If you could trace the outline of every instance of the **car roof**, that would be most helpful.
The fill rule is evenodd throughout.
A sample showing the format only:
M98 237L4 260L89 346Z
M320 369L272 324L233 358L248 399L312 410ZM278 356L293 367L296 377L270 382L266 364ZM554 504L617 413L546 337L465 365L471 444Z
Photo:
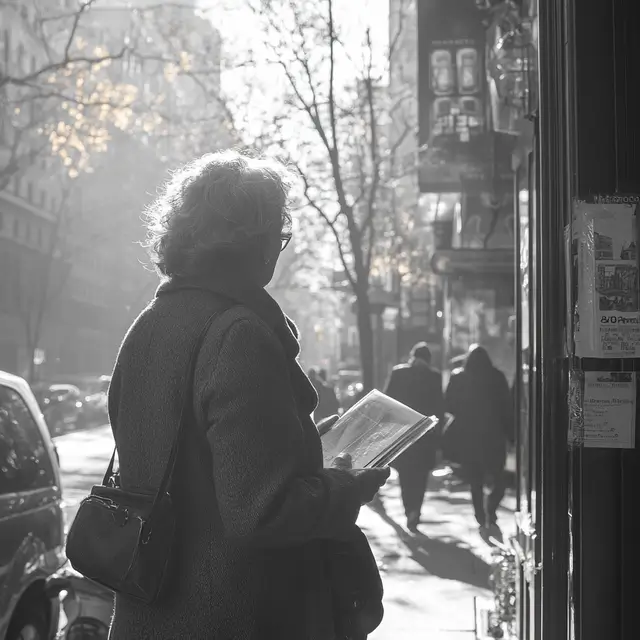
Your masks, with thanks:
M29 385L25 379L11 373L0 370L0 384L4 384L8 386L14 387L25 394L30 395L31 391Z
M25 379L7 372L0 370L0 384L13 389L21 395L38 427L39 431L49 455L54 464L54 470L57 484L60 485L60 473L58 465L55 462L55 451L52 439L41 411L30 387L28 383Z
M79 390L77 386L72 384L54 384L49 386L49 390L52 391L62 391L66 390L79 391Z

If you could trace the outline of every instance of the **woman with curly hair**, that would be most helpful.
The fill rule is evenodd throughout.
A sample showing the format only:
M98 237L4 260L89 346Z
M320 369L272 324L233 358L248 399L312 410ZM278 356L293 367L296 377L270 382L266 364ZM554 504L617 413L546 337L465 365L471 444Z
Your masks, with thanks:
M229 151L205 155L177 171L147 213L150 253L163 279L152 302L133 323L120 348L109 392L109 413L118 451L122 487L133 490L158 486L178 424L190 353L207 319L217 313L206 333L196 363L190 401L191 417L182 439L171 490L178 526L168 592L157 605L145 605L117 594L110 639L325 640L364 638L382 619L381 584L365 538L355 524L361 505L370 501L388 476L388 470L352 470L342 465L324 469L320 437L310 416L317 402L316 393L297 362L299 349L296 328L264 289L273 276L278 257L291 238L288 198L291 177L279 162Z

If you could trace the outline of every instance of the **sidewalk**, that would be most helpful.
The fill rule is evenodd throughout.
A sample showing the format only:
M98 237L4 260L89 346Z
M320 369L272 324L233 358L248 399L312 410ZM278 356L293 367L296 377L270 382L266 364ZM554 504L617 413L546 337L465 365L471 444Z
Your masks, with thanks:
M384 509L379 511L368 507L362 509L358 523L368 536L381 570L385 591L385 617L380 627L370 636L368 640L475 640L474 598L492 598L488 582L492 549L480 536L473 514L468 491L444 488L435 478L431 481L434 490L428 492L423 506L420 533L410 534L405 528L405 521L397 479L393 474L382 493ZM499 523L504 533L510 533L515 499L507 497L499 514Z
M370 636L368 640L474 640L474 597L492 598L488 583L492 550L480 537L472 512L469 493L456 488L446 489L439 478L430 478L430 488L423 505L420 533L414 535L405 530L405 521L396 474L392 470L392 475L382 492L384 510L379 512L367 507L363 508L358 522L368 536L381 570L385 591L385 617L380 627ZM62 465L66 520L70 523L81 499L85 497L93 484L100 482L112 450L113 440L108 426L95 429L71 433L56 439ZM513 526L514 497L506 497L499 515L502 533L509 534Z

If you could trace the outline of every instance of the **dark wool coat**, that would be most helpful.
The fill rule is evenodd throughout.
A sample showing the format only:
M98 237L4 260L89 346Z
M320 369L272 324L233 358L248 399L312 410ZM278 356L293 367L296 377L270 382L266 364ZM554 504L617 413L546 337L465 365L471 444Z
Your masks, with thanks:
M458 369L452 373L445 397L446 410L454 415L455 419L444 438L445 444L445 456L465 467L480 468L489 473L495 473L503 470L506 462L506 444L513 427L513 407L510 390L504 374L492 365L484 370L473 372L463 369Z
M161 285L155 299L132 325L119 352L109 393L109 412L118 449L123 488L154 488L159 482L177 428L190 349L207 317L219 310L224 310L209 329L197 360L192 402L194 415L182 441L172 493L178 516L177 544L170 591L163 601L150 607L117 596L110 638L114 640L174 639L197 640L336 640L327 554L331 545L352 535L360 506L353 477L345 471L323 469L320 438L310 415L316 405L317 395L296 360L299 349L292 322L287 321L275 301L263 290L250 291L228 283L167 281Z
M435 415L442 421L444 412L444 403L441 373L422 361L418 360L412 363L399 365L393 368L385 390L387 395L405 404L416 411L428 416ZM392 466L400 471L403 467L412 468L418 465L434 466L438 447L438 431L434 430L424 436L396 459Z

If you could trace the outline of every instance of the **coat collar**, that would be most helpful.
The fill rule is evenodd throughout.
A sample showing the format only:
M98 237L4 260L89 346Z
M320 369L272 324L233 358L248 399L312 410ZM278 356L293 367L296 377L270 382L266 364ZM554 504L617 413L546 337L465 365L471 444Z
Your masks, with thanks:
M163 280L156 291L156 297L164 294L182 290L195 290L206 291L229 298L240 304L249 308L268 324L283 344L287 353L295 357L299 354L298 331L292 320L285 315L279 305L266 290L258 286L250 286L232 277L203 277L195 278L171 277Z

